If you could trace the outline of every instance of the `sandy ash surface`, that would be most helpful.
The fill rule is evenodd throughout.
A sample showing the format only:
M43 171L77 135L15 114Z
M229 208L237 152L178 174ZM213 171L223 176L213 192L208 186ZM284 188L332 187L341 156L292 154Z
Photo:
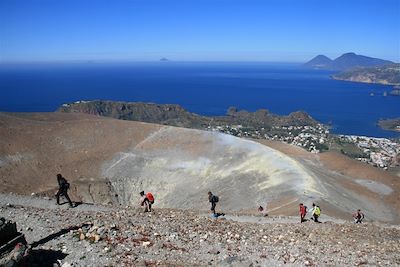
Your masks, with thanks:
M0 215L17 222L18 227L25 235L28 242L32 247L31 256L28 260L28 266L105 266L252 266L400 266L400 227L368 223L357 225L347 222L339 222L326 221L320 224L309 222L301 224L293 217L268 217L261 220L269 220L269 223L252 223L248 218L240 222L220 218L212 219L202 212L165 209L157 209L152 213L144 213L136 207L107 207L83 204L70 210L67 205L56 206L54 200L34 197L21 197L2 194L0 198ZM228 219L237 216L227 214Z

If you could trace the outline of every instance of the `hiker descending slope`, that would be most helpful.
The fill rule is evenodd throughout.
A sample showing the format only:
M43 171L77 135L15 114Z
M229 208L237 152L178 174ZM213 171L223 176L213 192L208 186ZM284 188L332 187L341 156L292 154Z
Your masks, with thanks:
M312 211L312 217L313 215L312 219L315 221L313 222L322 223L317 219L319 218L321 214L321 210L319 206L314 203L312 205L313 207L311 211Z
M215 217L216 213L216 211L215 210L216 208L216 204L219 200L218 196L213 195L212 192L208 192L208 197L209 201L211 204L211 211Z
M261 205L259 206L258 211L259 212L261 216L268 216L267 204L266 203L265 208L261 206L263 205Z
M140 199L140 204L141 206L145 206L145 208L144 212L151 212L152 210L152 204L154 204L154 196L149 191L146 195L143 190L142 192L141 190L140 194L141 198Z
M363 220L365 216L364 215L359 208L353 215L354 221L354 223L362 223Z
M57 204L60 205L60 196L64 196L67 200L69 203L70 207L74 207L72 202L67 192L70 187L70 185L67 181L61 174L57 174L57 180L59 187L58 192L57 190L56 196Z
M301 223L306 221L305 218L305 217L307 213L307 208L304 204L303 206L303 203L300 203L299 206L299 211L301 222Z
M215 219L216 218L220 216L225 216L225 214L223 213L216 213L215 208L216 210L216 203L219 202L219 197L215 195L214 195L210 192L208 192L208 199L211 204L211 209L212 215Z

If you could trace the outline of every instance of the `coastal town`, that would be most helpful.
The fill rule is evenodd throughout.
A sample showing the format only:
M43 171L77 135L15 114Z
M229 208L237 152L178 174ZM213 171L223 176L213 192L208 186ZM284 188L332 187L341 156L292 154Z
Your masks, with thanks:
M339 135L338 138L340 138L342 142L345 142L354 144L363 152L363 156L359 157L356 157L357 160L368 163L374 166L385 169L392 167L398 166L400 162L400 143L386 138L378 138L362 136L346 135Z
M269 140L280 141L302 147L307 150L314 153L318 153L322 151L328 150L328 146L326 144L329 137L329 131L322 123L315 126L272 126L272 129L260 128L244 127L240 125L208 126L207 130L216 131L240 137L259 139L265 139Z
M339 135L331 134L328 128L322 124L318 124L315 126L274 126L270 129L245 127L241 125L230 125L208 126L207 130L216 131L235 136L240 137L256 139L264 139L284 142L301 147L310 152L314 153L318 153L330 150L335 149L350 157L369 164L386 170L391 167L395 167L400 165L400 142L384 138L378 138L362 136L348 135Z

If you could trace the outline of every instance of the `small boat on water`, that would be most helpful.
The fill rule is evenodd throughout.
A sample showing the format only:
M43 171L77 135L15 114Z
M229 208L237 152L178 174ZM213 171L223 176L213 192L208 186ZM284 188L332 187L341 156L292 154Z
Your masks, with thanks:
M372 92L371 91L370 96L374 96L374 93Z

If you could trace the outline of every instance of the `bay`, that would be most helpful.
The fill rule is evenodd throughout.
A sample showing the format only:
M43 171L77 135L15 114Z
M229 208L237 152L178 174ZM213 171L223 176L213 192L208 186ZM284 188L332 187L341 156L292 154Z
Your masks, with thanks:
M248 62L137 62L135 63L69 63L0 65L0 111L15 112L42 112L55 111L61 104L82 100L90 100L99 99L106 100L179 104L189 111L204 115L223 115L230 106L251 111L264 108L276 114L285 115L298 110L303 110L322 123L331 124L333 133L373 136L378 137L399 137L398 133L382 130L376 124L379 119L400 117L400 97L382 95L391 90L391 86L358 83L334 80L329 77L333 72L303 69L300 64Z

